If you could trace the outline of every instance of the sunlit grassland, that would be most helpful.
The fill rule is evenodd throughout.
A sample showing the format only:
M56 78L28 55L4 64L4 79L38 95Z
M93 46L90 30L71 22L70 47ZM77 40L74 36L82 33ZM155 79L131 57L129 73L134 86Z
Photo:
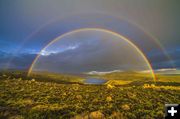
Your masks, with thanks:
M42 82L46 81L49 82L64 83L62 82L67 83L82 83L84 79L84 78L78 76L67 74L59 74L55 73L43 72L35 72L31 73L30 77L38 79L38 81L44 81Z
M148 73L144 73L130 72L117 72L113 73L107 74L100 76L101 77L106 80L107 80L109 81L105 84L118 85L129 85L127 84L134 85L142 85L142 83L146 83L146 82L150 83L154 83L154 81L152 77L153 76Z
M0 72L0 118L19 118L40 119L49 118L53 119L64 118L72 118L79 119L83 118L87 119L100 118L116 118L147 119L156 118L160 119L164 117L164 104L169 103L180 103L180 75L156 75L157 81L155 84L151 79L151 77L147 76L143 77L144 74L132 73L123 73L109 74L105 76L99 76L100 78L104 77L104 80L109 80L106 84L100 85L83 85L83 78L76 76L52 74L48 73L37 73L30 77L26 77L26 72L17 72Z
M157 81L162 82L171 82L180 83L180 74L178 75L167 75L157 74L156 77L157 77Z

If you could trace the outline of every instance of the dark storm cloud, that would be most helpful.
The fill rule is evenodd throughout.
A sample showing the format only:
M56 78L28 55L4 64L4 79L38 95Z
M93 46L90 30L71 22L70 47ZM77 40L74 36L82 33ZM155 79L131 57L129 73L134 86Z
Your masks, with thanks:
M81 72L98 71L110 71L118 69L125 70L133 70L133 64L130 64L129 60L129 57L127 57L127 62L125 62L123 57L125 57L122 52L126 52L124 51L120 51L123 49L119 47L118 42L116 45L112 45L108 43L95 42L97 43L93 45L91 44L95 41L91 40L92 43L86 44L88 43L84 42L75 49L71 50L69 50L59 53L53 53L46 56L41 55L40 59L41 59L39 63L35 69L50 71L57 72L66 72L77 73ZM177 65L176 66L176 67L180 67L180 62L174 59L180 59L180 57L176 54L179 52L178 50L174 51L173 49L169 50L168 54L172 57L171 62L160 52L152 53L153 55L149 56L152 57L149 59L154 69L167 68L171 67L172 69L172 63Z
M87 30L87 31L76 32L76 33L66 36L63 37L65 38L60 39L52 44L48 47L42 52L41 51L41 55L35 64L33 70L37 71L38 70L42 71L42 70L46 71L57 72L75 73L93 71L109 71L117 69L126 70L142 70L149 69L148 67L147 69L147 64L142 57L137 51L136 48L129 44L127 41L120 38L116 36L111 33L102 32L102 31ZM76 46L76 47L72 49L68 49L62 52L60 49L66 49L62 47L65 43L68 47L75 45ZM80 43L77 47L76 44ZM61 52L55 52L57 51L55 50L59 51Z
M120 59L116 58L113 56L103 56L104 52L108 53L107 52L107 51L102 49L100 50L94 47L88 47L84 45L84 47L78 48L75 50L69 50L59 53L52 54L49 56L40 56L44 59L43 62L45 66L50 59L52 60L55 59L54 65L58 66L60 70L58 71L71 72L78 72L82 71L85 72L92 71L96 69L96 71L108 71L112 70L119 69L119 65L123 65L119 63ZM13 69L28 69L32 63L37 54L30 54L28 53L24 54L20 54L15 56L11 54L4 52L1 51L0 54L1 55L0 60L0 69L2 69L8 66L8 68ZM152 65L154 69L167 68L171 67L172 69L172 63L176 64L176 67L180 67L180 59L179 55L176 54L180 52L177 49L176 51L172 51L168 54L173 58L171 62L165 58L162 58L165 56L161 54L163 53L157 53L156 51L156 55L151 56L150 60ZM94 58L98 56L97 55L103 59L109 59L107 62L107 60L98 60ZM49 67L48 65L49 69L54 69L55 73L58 70L53 68L55 67ZM81 61L83 59L89 61L88 64L83 64L88 62ZM112 62L115 64L112 64L108 65L108 61L114 61ZM83 69L78 68L80 67L84 67L82 66L87 66ZM10 62L9 62L12 57L14 59ZM77 60L72 60L72 59L76 59ZM83 48L87 48L86 50Z
M164 45L167 52L172 58L173 63L174 62L175 66L179 67L179 53L180 40L180 23L179 25L180 17L179 13L180 9L180 0L118 0L77 0L33 0L29 1L21 0L1 0L0 3L0 50L4 52L0 54L0 59L1 69L12 56L15 59L11 62L10 67L28 67L32 62L34 57L32 54L39 51L53 39L58 36L73 29L85 27L101 27L106 29L115 30L131 39L138 46L143 50L152 63L155 68L167 67L171 67L169 62L167 58L158 48L158 46L144 35L137 29L136 29L131 25L121 21L122 20L113 19L109 17L100 17L99 13L103 13L108 15L117 16L117 17L121 16L138 24L152 34L156 36L160 44ZM49 23L50 21L54 21L65 18L68 16L68 19L61 20L40 30L32 37L28 39L31 34L45 24ZM25 39L29 41L24 44L22 43ZM81 13L86 15L82 19ZM19 50L18 49L19 47L23 47ZM73 51L66 51L71 53ZM152 52L154 48L155 52ZM16 49L18 52L17 54Z
M162 53L158 51L154 50L153 53L148 54L150 55L150 59L149 59L154 69L165 68L179 68L180 66L180 56L179 54L180 50L177 46L176 48L169 48L166 50L167 56L168 54L169 58L168 60L165 55L162 55Z
M7 52L0 51L0 57L1 55L0 60L0 69L7 69L5 68L10 69L23 69L27 70L36 56L38 54L20 54L16 55L9 53L5 53Z

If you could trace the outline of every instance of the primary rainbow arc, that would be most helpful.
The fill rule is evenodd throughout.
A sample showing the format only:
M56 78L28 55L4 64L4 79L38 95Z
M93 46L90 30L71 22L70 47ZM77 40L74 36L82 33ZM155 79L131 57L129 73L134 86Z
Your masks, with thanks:
M149 71L151 74L154 81L156 81L155 75L152 67L150 63L142 51L134 44L127 38L123 36L122 35L112 31L100 28L80 28L82 29L78 29L65 33L62 35L54 39L43 48L38 54L35 58L30 67L28 71L28 75L29 77L31 73L36 62L39 58L41 56L41 52L44 51L44 50L55 42L64 37L64 36L71 35L73 33L84 31L92 30L95 31L100 31L113 34L114 35L124 40L128 43L133 47L135 48L137 52L141 55L144 60L149 68L150 71Z

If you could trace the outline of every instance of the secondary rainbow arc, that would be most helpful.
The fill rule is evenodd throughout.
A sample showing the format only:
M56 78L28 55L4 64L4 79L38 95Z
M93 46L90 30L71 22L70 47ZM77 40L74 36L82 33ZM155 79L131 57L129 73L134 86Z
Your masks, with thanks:
M130 24L134 25L135 26L139 29L145 34L149 37L158 45L160 49L164 54L167 58L171 64L172 67L175 68L175 64L174 64L170 55L168 55L168 54L161 43L159 41L157 37L155 36L141 25L140 25L133 21L124 17L120 16L116 17L118 16L110 15L114 18L125 20ZM35 36L41 31L45 28L58 21L62 19L65 19L63 18L59 18L58 16L58 20L56 19L52 19L48 22L39 27L25 38L25 40L21 43L21 47L20 47L15 51L17 52L22 48L23 44L24 44L30 39ZM5 68L3 69L7 69L9 67L10 63L14 58L13 56L8 62ZM117 33L118 31L113 30L115 29L110 29L108 28L110 31L113 31ZM100 13L100 15L103 14L103 15L107 15L108 14ZM78 28L78 29L82 29L87 27L80 27L82 28ZM107 28L99 27L97 27L103 29L107 29ZM76 29L72 29L70 30L74 30ZM69 30L68 32L70 32Z

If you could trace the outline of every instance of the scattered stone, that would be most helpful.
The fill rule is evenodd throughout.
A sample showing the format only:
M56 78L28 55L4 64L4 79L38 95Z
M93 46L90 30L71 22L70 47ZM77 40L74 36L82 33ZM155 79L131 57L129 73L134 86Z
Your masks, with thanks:
M113 112L110 117L112 119L126 119L122 113L118 112Z
M80 99L81 101L82 97L81 95L77 95L76 97L79 101Z
M112 101L112 99L109 95L106 99L107 103L108 102Z
M111 85L112 84L107 84L107 89L113 89L115 87Z
M104 114L100 111L94 111L93 113L92 111L89 115L89 119L104 119L105 118Z
M30 81L34 82L37 80L33 79Z
M130 106L127 104L125 104L121 106L122 109L126 111L130 110Z
M23 78L18 78L19 81L23 80L21 79Z

